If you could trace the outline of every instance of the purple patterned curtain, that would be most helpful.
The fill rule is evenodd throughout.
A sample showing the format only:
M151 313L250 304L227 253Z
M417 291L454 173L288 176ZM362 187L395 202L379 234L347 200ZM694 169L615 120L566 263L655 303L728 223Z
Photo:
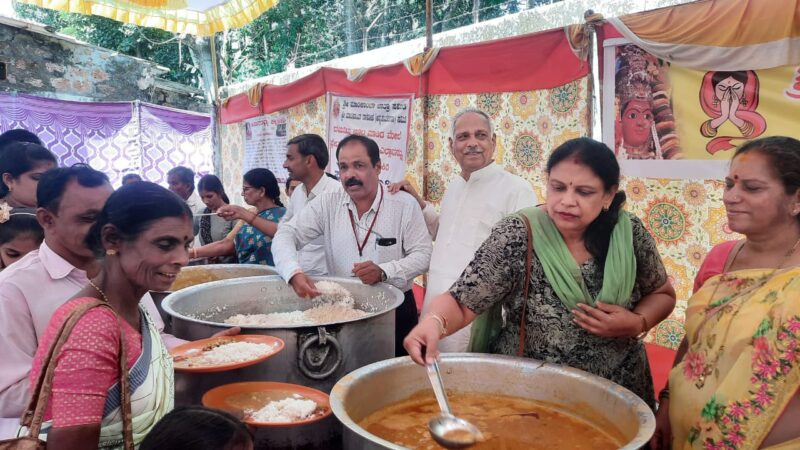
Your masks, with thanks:
M47 148L55 153L61 165L84 163L105 172L116 187L124 174L130 172L140 173L145 179L166 185L166 171L177 165L186 165L201 174L213 172L213 152L211 137L210 116L135 102L118 102L110 103L66 101L20 94L0 94L0 132L22 127L37 134Z
M213 172L213 152L211 136L210 117L204 114L194 113L148 104L140 104L141 141L142 157L142 173L145 178L152 180L166 180L166 173L173 167L180 165L192 168L198 177Z

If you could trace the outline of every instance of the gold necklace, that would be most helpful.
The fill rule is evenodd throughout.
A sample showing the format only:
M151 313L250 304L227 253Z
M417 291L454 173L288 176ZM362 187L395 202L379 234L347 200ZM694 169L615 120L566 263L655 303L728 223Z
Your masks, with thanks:
M746 289L742 293L732 295L725 301L706 311L706 317L695 332L695 342L699 345L701 344L697 338L702 328L714 316L723 311L736 300L744 299L747 294L753 294L768 283L777 272L781 270L795 252L800 244L800 237L785 255L778 267L765 277L762 282L757 285ZM737 303L737 308L733 312L723 334L720 347L717 351L713 360L705 364L704 369L696 381L695 386L699 389L703 388L707 376L713 373L722 355L725 351L725 343L734 320L746 302L744 300ZM710 302L714 300L720 285L726 280L727 271L720 275L720 278L711 295ZM732 259L728 267L732 266L745 244L742 244L737 250Z
M105 293L90 279L88 281L91 286L101 295L103 300L107 303L110 303Z

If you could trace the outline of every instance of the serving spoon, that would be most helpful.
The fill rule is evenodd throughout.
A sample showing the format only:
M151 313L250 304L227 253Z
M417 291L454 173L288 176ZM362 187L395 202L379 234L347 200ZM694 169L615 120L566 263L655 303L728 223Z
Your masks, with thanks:
M427 372L432 385L433 390L441 411L441 414L431 419L428 423L428 428L430 433L434 440L442 446L449 449L458 449L470 447L478 442L484 439L479 429L469 422L463 419L454 416L451 412L441 377L438 361L426 365Z

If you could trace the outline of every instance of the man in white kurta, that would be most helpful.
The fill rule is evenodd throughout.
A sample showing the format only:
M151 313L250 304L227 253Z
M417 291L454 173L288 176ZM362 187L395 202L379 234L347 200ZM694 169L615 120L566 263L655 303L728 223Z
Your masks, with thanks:
M423 316L432 298L447 291L458 278L472 259L476 250L490 234L492 228L500 219L525 207L535 205L537 200L529 182L504 170L494 162L493 156L496 145L496 136L493 132L490 117L480 110L468 109L460 112L455 116L451 128L450 148L461 169L461 174L448 185L441 204L441 213L437 214L433 206L422 199L407 181L390 186L390 191L405 190L412 194L420 203L431 237L435 240L427 282ZM439 349L444 352L462 352L467 350L470 337L470 326L440 341Z

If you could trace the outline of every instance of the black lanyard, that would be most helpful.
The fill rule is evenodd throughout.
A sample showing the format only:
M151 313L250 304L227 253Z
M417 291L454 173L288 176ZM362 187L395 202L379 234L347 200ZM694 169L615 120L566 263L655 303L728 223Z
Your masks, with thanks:
M360 257L363 257L363 250L367 243L377 219L382 203L384 194L382 184L379 184L381 191L381 197L376 211L363 242L359 244L355 222L352 211L348 208L349 217Z

